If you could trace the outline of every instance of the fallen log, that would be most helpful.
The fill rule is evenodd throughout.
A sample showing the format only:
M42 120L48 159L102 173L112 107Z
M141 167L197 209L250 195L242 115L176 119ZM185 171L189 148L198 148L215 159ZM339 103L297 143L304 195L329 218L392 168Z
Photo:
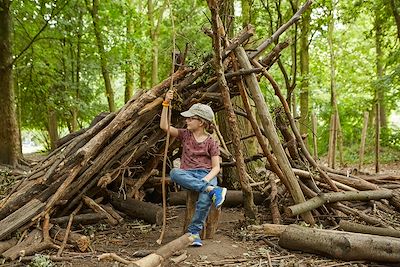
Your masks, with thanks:
M275 224L263 224L261 225L249 225L248 228L251 231L253 231L261 233L267 236L278 236L278 237L285 231L288 226L287 225Z
M118 224L118 221L111 215L102 207L93 200L86 196L85 195L82 199L87 206L88 206L94 211L104 215L107 217L107 222L111 224L110 225L114 226Z
M34 244L38 244L42 241L43 237L41 231L37 229L33 229L27 236L24 240L15 246L12 247L2 253L2 256L7 259L15 260L19 255L20 251Z
M173 255L174 252L181 250L189 246L193 242L193 238L190 235L186 234L172 241L158 249L153 253L147 256L128 265L128 267L154 267L159 266L166 261L169 257Z
M86 214L81 214L74 216L74 224L89 224L96 223L100 221L104 220L108 217L106 215L97 213L88 213ZM68 223L69 217L70 216L62 216L64 217L52 218L50 221L50 222L55 224L62 225Z
M6 251L12 247L16 245L18 240L14 238L12 238L12 239L4 241L1 241L0 244L0 253L2 253Z
M162 225L162 214L163 212L161 207L157 205L150 203L144 202L127 197L125 200L122 195L111 191L107 191L109 198L110 202L112 206L119 210L123 212L127 215L133 218L143 219L147 222L158 225Z
M400 231L395 229L390 228L378 227L370 226L356 223L343 220L341 220L339 224L340 228L345 231L350 232L369 234L377 235L382 236L387 236L396 237L400 238Z
M40 201L36 199L33 199L30 201L21 208L17 210L2 220L0 222L0 240L3 240L6 236L10 234L28 222L39 213L43 208L45 204Z
M85 252L89 247L91 243L90 239L88 236L73 232L69 232L68 238L67 242L72 245L79 249L81 252ZM51 239L55 239L59 241L63 241L64 238L66 233L66 230L61 228L57 226L53 226L49 231Z
M278 244L282 247L293 250L300 250L305 252L330 256L337 259L346 260L364 260L378 262L400 262L400 239L391 237L383 237L375 235L343 232L332 230L326 230L303 227L295 225L290 225L281 235Z
M236 190L228 190L226 196L226 198L223 204L223 207L237 207L243 205L243 195L242 191ZM172 192L169 195L169 204L172 205L184 205L186 204L186 200L187 192L185 189L184 191ZM254 204L259 205L263 203L266 199L261 193L257 191L253 191L253 196Z
M356 191L341 192L327 193L323 193L305 202L290 206L285 209L286 214L291 217L297 215L304 213L306 211L310 211L319 207L325 204L325 203L329 203L341 201L360 201L375 200L385 198L391 198L393 195L392 191L388 190L372 190L368 191L360 191L354 192Z

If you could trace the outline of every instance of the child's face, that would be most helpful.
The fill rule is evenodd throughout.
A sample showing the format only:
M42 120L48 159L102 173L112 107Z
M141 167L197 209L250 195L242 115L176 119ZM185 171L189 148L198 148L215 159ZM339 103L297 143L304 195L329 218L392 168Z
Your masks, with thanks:
M200 127L203 127L203 123L199 117L193 116L194 117L190 117L186 118L187 129L190 130L196 130Z

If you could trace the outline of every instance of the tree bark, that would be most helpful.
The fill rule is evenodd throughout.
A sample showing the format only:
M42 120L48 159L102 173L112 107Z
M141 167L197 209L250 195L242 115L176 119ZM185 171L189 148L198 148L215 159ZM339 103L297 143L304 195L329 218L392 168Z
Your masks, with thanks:
M110 203L117 209L123 212L129 216L135 218L142 219L150 223L158 225L162 225L162 208L157 205L150 203L144 202L130 198L124 199L122 195L120 197L118 193L116 193L109 191L108 190L108 194L110 198Z
M361 136L361 140L359 156L359 166L358 164L359 171L361 171L363 166L364 155L366 139L368 126L368 120L369 114L368 112L364 112L364 120L362 132Z
M244 77L259 113L259 116L273 151L277 159L280 168L288 180L289 191L296 204L297 203L301 203L305 201L305 199L297 180L292 170L289 162L284 150L283 149L278 136L267 104L265 101L258 83L257 79L254 74L251 74ZM242 47L235 49L235 53L242 68L248 69L252 68L248 58L244 50ZM308 223L313 224L315 223L311 213L307 211L307 213L302 214L303 219Z
M299 122L300 126L300 131L301 135L307 135L309 126L309 64L309 42L311 14L311 10L309 9L304 12L301 23L300 46L300 71L301 75L300 92L300 118ZM307 148L308 146L307 137L305 141Z
M172 256L174 252L181 250L189 246L193 242L193 238L189 235L185 234L163 246L157 250L153 253L141 259L129 264L128 267L155 267L160 266L164 262L170 257Z
M99 12L99 0L93 0L91 8L88 2L91 0L85 0L93 21L94 30L96 38L98 50L100 58L101 66L102 73L105 84L105 91L108 102L109 107L109 111L112 112L116 111L114 96L114 91L111 84L111 80L110 76L109 65L106 53L104 47L104 43L100 23Z
M395 20L397 28L397 37L400 41L400 16L398 8L398 0L390 0L390 4Z
M286 212L289 216L294 216L317 208L325 204L325 203L329 203L341 201L362 201L383 199L390 198L394 195L391 190L372 190L370 191L351 191L343 192L327 193L323 193L305 202L291 206L287 207Z
M2 240L9 234L13 232L28 222L39 213L44 208L44 203L43 203L36 199L32 199L32 200L16 211L0 221L0 240Z
M300 250L306 252L331 256L331 257L347 261L352 260L364 260L378 262L400 262L400 239L396 238L379 236L364 234L359 234L329 230L316 229L291 225L280 235L279 245L288 249Z
M377 235L382 236L388 236L400 238L400 231L395 229L380 227L369 226L352 222L341 220L339 224L340 228L344 230L344 231L351 232L369 234Z
M239 131L231 100L230 98L229 89L224 74L224 69L222 61L222 50L221 39L222 35L225 31L223 27L222 23L218 14L218 6L215 0L209 0L207 2L212 15L213 44L214 52L214 65L217 78L223 99L225 109L228 114L228 119L232 134L232 138L234 145L234 152L241 186L243 190L245 215L249 220L255 220L257 211L254 202L252 192L246 171L246 168L242 152Z
M0 3L0 113L2 117L0 121L0 163L16 166L19 158L21 157L20 148L21 147L19 135L19 131L17 121L16 106L15 102L13 77L12 70L12 29L11 12L10 8L11 2L10 0L1 0Z
M134 49L133 42L134 40L132 35L135 29L134 30L134 25L132 17L128 15L126 18L126 36L127 42L126 46L127 52L127 56L126 61L127 63L125 71L125 85L124 102L126 103L132 98L134 89L134 85L133 54ZM135 7L135 3L133 0L129 0L128 3L128 12L132 12Z

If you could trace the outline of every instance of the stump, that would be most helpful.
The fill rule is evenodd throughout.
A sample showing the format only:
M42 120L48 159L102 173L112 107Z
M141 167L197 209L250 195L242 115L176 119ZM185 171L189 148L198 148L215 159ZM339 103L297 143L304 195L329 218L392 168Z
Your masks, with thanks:
M217 229L221 212L221 209L218 209L212 204L207 218L200 236L203 239L212 239ZM186 202L185 216L183 228L183 233L187 232L188 225L189 225L194 214L197 200L200 193L193 191L187 191Z

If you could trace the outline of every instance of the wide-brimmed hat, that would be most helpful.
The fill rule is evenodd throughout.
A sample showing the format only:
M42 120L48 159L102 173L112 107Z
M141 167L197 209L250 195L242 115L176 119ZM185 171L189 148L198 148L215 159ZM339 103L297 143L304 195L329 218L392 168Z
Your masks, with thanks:
M186 117L190 117L197 116L202 118L210 122L214 122L214 113L212 109L207 105L199 103L192 105L189 110L186 111L181 113L182 116Z

